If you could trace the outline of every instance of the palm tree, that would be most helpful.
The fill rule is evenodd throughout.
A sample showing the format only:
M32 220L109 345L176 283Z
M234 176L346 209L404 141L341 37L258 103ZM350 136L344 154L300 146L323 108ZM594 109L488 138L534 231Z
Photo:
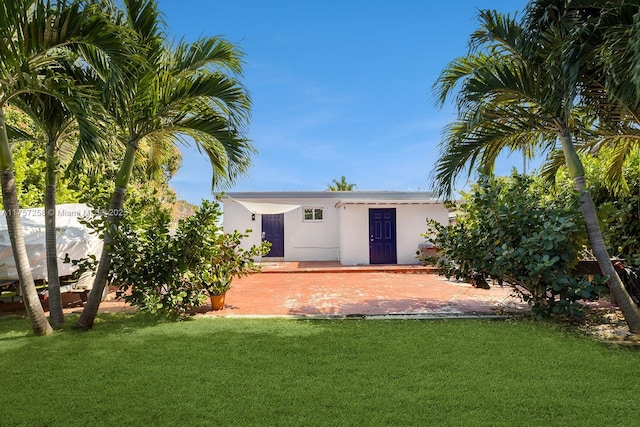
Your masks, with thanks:
M339 182L335 179L334 179L331 184L328 185L328 191L352 191L356 188L356 184L350 183L347 182L345 176L342 176Z
M598 124L596 137L586 143L583 149L596 154L605 146L613 155L609 163L608 174L605 184L615 193L628 193L629 189L623 173L623 166L627 163L632 153L640 147L640 56L640 38L637 20L640 3L636 0L611 0L598 7L591 7L593 17L590 21L582 17L581 21L592 25L585 27L590 30L581 40L585 51L591 51L595 60L586 62L585 77L585 89L582 95L596 113ZM569 13L573 10L568 3Z
M4 0L0 6L0 80L0 174L4 207L14 257L16 262L23 300L34 331L39 334L46 334L53 331L46 318L35 287L27 255L20 219L20 212L13 173L13 162L2 109L15 97L28 92L69 99L74 92L73 85L66 76L59 74L60 64L72 50L86 58L108 64L112 59L120 57L125 51L120 37L121 31L102 16L96 2L29 0ZM98 45L102 50L95 50Z
M54 328L61 328L64 323L60 290L56 234L56 187L58 179L58 170L62 167L68 166L74 159L76 164L80 158L84 158L98 151L100 141L93 123L94 118L100 116L93 112L91 103L84 102L91 99L91 94L84 93L82 97L69 98L66 104L58 98L43 94L26 92L13 99L12 104L28 115L44 137L45 153L45 192L44 199L45 221L45 240L48 282L50 322ZM81 69L67 73L77 78ZM34 134L31 139L38 139Z
M527 31L534 40L547 28L562 26L571 37L565 37L558 51L567 52L573 59L566 61L580 67L579 73L581 102L589 107L589 112L597 126L588 138L580 142L578 149L590 155L595 155L603 148L608 148L609 167L604 185L614 193L626 194L629 190L622 171L631 153L640 146L640 72L638 50L640 46L640 34L637 30L636 16L640 3L636 0L612 0L596 2L589 0L537 0L529 4L526 22ZM560 163L548 163L542 174L553 181Z
M573 135L584 131L583 118L579 106L580 75L576 57L567 57L562 41L573 35L567 30L571 25L546 27L533 37L512 18L490 11L479 12L481 26L472 36L472 45L476 49L467 56L455 60L446 67L434 87L441 103L448 98L456 86L460 85L457 101L459 118L447 128L441 154L435 169L435 184L444 195L451 196L457 175L466 167L472 168L478 164L484 172L491 172L497 156L502 150L551 150L558 140L564 156L566 165L582 201L581 211L584 218L592 249L603 272L609 276L609 286L632 331L640 331L640 310L630 298L611 263L598 222L595 207L586 185L583 167L573 142Z
M109 228L117 227L127 186L132 176L136 153L143 142L157 146L166 141L188 143L192 142L209 157L213 170L212 186L228 185L248 168L251 155L254 151L252 144L242 136L248 118L250 102L248 94L236 78L242 71L241 54L235 46L217 37L203 38L193 43L180 42L174 47L168 46L161 28L162 22L155 0L124 0L126 16L119 24L129 26L137 35L137 43L145 54L145 65L132 70L132 75L123 85L111 87L105 98L108 109L122 132L120 136L126 143L125 157L115 181L116 188L113 194L108 212L107 223ZM111 240L108 232L105 237L105 246L88 300L77 325L79 329L86 330L92 327L106 283L111 257L109 250Z

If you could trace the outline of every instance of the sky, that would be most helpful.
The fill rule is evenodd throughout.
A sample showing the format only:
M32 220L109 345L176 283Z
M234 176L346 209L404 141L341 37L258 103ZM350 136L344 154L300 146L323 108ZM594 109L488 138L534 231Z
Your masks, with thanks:
M442 131L456 116L453 101L440 108L435 102L431 87L448 62L467 53L469 36L477 27L478 9L494 9L504 13L521 12L526 4L525 0L397 0L393 1L365 0L158 0L172 39L191 41L203 36L220 36L240 47L245 54L243 82L252 98L252 113L248 136L257 150L247 175L238 179L227 191L324 191L333 180L343 176L361 190L430 191L430 175L438 155ZM194 204L213 197L209 162L196 149L181 146L184 164L170 183L180 197ZM501 157L496 169L497 174L509 174L514 166L522 171L522 155Z

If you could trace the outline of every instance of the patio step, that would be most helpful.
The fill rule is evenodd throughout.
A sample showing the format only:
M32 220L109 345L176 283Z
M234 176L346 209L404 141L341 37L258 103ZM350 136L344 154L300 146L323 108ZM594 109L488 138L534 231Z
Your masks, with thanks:
M365 265L345 266L336 261L334 262L310 261L289 261L287 262L261 262L262 273L335 273L384 272L395 273L418 274L434 274L438 272L437 268L432 266L412 265Z

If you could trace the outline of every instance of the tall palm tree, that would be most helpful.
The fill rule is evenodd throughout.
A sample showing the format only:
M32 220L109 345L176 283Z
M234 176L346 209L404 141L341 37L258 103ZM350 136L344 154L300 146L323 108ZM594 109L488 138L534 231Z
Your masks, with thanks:
M537 0L531 2L527 9L526 28L533 42L551 27L562 28L571 36L563 39L557 52L563 52L572 58L564 62L572 63L580 79L580 101L589 107L589 113L597 125L587 139L579 142L578 149L588 154L596 154L604 147L608 148L609 166L605 184L612 192L624 194L629 190L623 174L623 167L632 152L640 146L640 60L637 54L640 50L640 22L637 18L640 0ZM559 164L548 163L543 171L544 176L552 180L555 176Z
M591 19L581 19L588 31L586 35L580 39L585 51L591 51L595 60L587 61L583 74L585 78L585 89L582 94L597 116L598 127L596 136L585 144L584 149L596 154L601 148L606 147L613 153L609 165L606 185L616 193L627 193L629 189L623 173L624 166L633 152L640 147L640 55L640 23L638 19L640 8L640 0L608 0L598 7L591 6ZM573 11L569 2L566 6L569 14Z
M434 87L441 103L446 101L456 86L460 86L457 100L459 119L447 128L441 154L436 166L434 175L436 186L446 195L451 195L457 175L466 167L472 168L477 165L486 172L490 172L499 153L504 150L552 150L558 140L574 184L582 199L581 211L584 218L592 249L603 272L609 276L609 286L632 331L640 332L640 310L630 298L611 263L599 225L594 204L586 184L583 167L573 141L574 134L583 131L583 118L579 106L580 79L578 58L568 56L562 41L572 35L569 24L541 29L533 38L512 18L490 11L480 11L480 27L472 36L472 45L476 49L467 56L455 60L446 67Z
M129 26L137 35L137 43L144 52L146 64L131 71L133 75L122 85L111 87L105 98L107 107L121 130L120 136L126 143L125 157L115 181L116 187L112 197L107 219L108 227L117 227L127 187L132 175L136 153L143 142L152 143L162 141L193 143L210 158L213 170L212 187L230 183L248 168L254 146L242 136L248 119L250 103L248 94L236 77L242 72L241 54L235 46L217 37L203 38L193 43L180 42L175 46L170 46L166 40L162 28L163 23L155 0L124 0L126 17L121 18L120 24ZM83 331L92 327L104 289L110 265L110 238L108 232L105 237L105 248L100 259L93 286L82 314L76 326Z
M60 61L65 60L69 52L74 51L91 60L106 64L115 58L120 58L125 51L122 41L120 28L115 27L100 12L97 2L86 1L6 0L0 4L0 104L0 172L3 200L14 258L16 262L23 300L34 331L39 334L50 333L52 329L46 318L35 287L27 255L20 219L20 212L13 173L13 163L2 108L18 95L28 92L67 98L73 93L73 86L64 75L59 74ZM98 45L101 50L95 50Z
M45 153L45 193L44 197L45 225L45 242L48 282L50 322L54 328L61 328L64 323L60 290L56 233L56 187L58 179L58 170L102 150L99 142L101 142L93 122L101 115L94 112L92 103L86 101L91 99L91 94L84 93L82 97L58 98L43 94L26 92L13 99L12 104L28 115L44 137ZM66 73L77 79L81 69ZM34 134L31 139L38 139Z

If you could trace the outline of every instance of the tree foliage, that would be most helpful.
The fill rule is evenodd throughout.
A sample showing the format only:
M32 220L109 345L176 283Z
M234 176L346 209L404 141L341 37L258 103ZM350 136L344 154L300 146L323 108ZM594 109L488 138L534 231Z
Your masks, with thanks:
M122 211L124 191L128 184L153 183L153 189L140 188L141 195L161 194L173 197L165 184L178 167L181 156L174 143L195 143L211 160L214 184L227 185L247 169L254 148L244 135L249 116L249 94L239 81L242 70L242 52L234 45L217 37L201 38L192 43L169 41L156 0L127 0L116 2L108 0L8 0L0 3L0 27L3 42L0 46L0 166L3 183L3 202L8 213L19 212L20 207L47 204L51 207L58 201L90 201L94 205L104 201L104 191L119 192L113 211ZM7 215L14 257L19 261L19 274L26 306L37 333L50 332L33 284L18 215ZM83 325L92 323L103 288L99 284L90 296ZM19 108L30 116L31 123L18 116L15 126L4 126L4 109L9 106ZM55 258L55 220L47 217L47 259ZM18 156L16 164L17 186L14 177L14 154ZM102 262L102 269L108 270L108 262ZM67 170L71 158L74 170Z
M608 276L612 299L621 309L631 331L640 332L640 310L630 297L612 264L600 226L595 205L589 191L576 142L587 138L594 118L584 113L595 113L600 122L607 122L600 114L607 110L593 108L583 100L595 98L585 96L584 88L600 84L600 97L607 100L615 92L599 81L591 66L597 62L592 52L596 47L584 41L591 36L598 40L596 33L604 28L593 26L591 18L600 14L584 13L585 5L581 1L577 8L570 0L533 0L529 5L524 20L484 9L479 12L479 28L471 37L471 50L469 54L454 60L445 67L434 87L440 103L448 99L457 87L458 119L446 128L440 156L433 171L436 189L447 198L452 195L456 177L467 167L470 173L477 167L484 173L492 173L498 155L504 151L551 152L557 160L560 149L570 176L582 200L578 207L582 213L592 251L602 271ZM599 2L596 6L615 10L618 2Z
M351 191L355 190L356 186L356 184L352 183L348 183L345 176L341 176L340 180L333 179L331 184L328 185L327 190L330 191Z
M70 71L69 66L100 75L107 69L118 62L123 63L132 53L133 45L128 43L122 28L114 25L102 11L108 1L57 0L8 0L0 3L0 106L0 177L5 215L23 301L34 331L39 334L46 334L53 331L47 320L36 290L28 258L20 216L20 209L14 173L13 157L9 139L14 133L5 126L4 109L10 105L27 106L29 100L37 102L30 104L37 109L50 101L61 108L52 128L65 129L56 125L74 115L81 134L93 126L82 118L92 116L95 95L93 88L76 80ZM47 149L46 169L54 173L52 151ZM52 242L49 236L55 236L55 226L48 228L47 243ZM45 200L50 201L55 195L52 186ZM47 244L47 255L51 253L53 245ZM47 256L48 263L55 260ZM51 181L51 175L47 174L47 180Z
M113 15L116 22L132 31L135 41L141 48L140 63L130 69L128 78L120 84L103 91L106 108L111 115L119 139L126 146L123 159L115 179L115 188L109 204L109 211L118 213L122 210L127 188L134 173L134 164L138 151L145 145L152 148L149 164L153 166L179 143L191 143L209 157L212 168L212 186L225 187L247 171L254 149L252 143L244 137L250 114L250 100L248 92L240 82L243 54L238 47L219 37L204 37L190 43L184 41L174 44L167 39L160 11L156 0L125 0L122 13ZM106 249L102 254L91 292L76 327L86 330L92 327L109 272L111 251ZM110 227L118 227L120 216L108 216ZM111 248L108 234L105 241L107 248Z
M109 278L111 284L119 289L118 293L129 303L142 311L158 314L178 315L187 313L206 302L207 296L224 293L230 288L233 279L259 271L259 265L254 263L254 258L264 255L270 246L266 242L246 249L240 246L250 231L224 234L220 223L221 211L217 203L204 201L194 214L179 221L175 230L170 230L171 220L170 211L157 204L147 208L144 216L133 217L128 215L123 217L118 228L109 227L105 214L88 223L99 233L111 233L112 266ZM67 260L80 266L82 271L95 269L96 259L89 258L81 260Z
M423 260L438 265L445 276L472 282L478 285L486 284L488 278L498 283L511 285L521 297L532 305L532 310L537 319L553 315L581 315L584 308L580 301L598 298L603 280L590 281L584 277L573 277L571 270L578 261L586 236L578 208L579 200L577 196L551 197L543 186L537 185L532 178L515 174L508 178L496 178L482 177L465 198L461 206L457 224L445 226L430 220L426 240L441 249L442 257Z
M640 151L636 149L631 150L619 171L625 182L626 189L622 190L610 180L610 168L612 159L618 155L615 147L602 147L596 156L589 153L582 153L581 158L585 168L585 173L590 183L590 190L597 206L600 223L609 253L613 256L624 260L625 264L636 267L640 266ZM561 168L556 172L554 192L564 194L573 192L567 180L567 172L565 168ZM585 256L590 257L589 251L585 247Z
M592 192L595 202L598 206L599 217L602 223L603 233L611 254L624 260L626 264L640 268L640 150L633 150L619 172L623 176L627 190L623 192L617 191L607 185L610 161L609 150L603 149L597 157L585 156L585 167L588 175L592 177Z

